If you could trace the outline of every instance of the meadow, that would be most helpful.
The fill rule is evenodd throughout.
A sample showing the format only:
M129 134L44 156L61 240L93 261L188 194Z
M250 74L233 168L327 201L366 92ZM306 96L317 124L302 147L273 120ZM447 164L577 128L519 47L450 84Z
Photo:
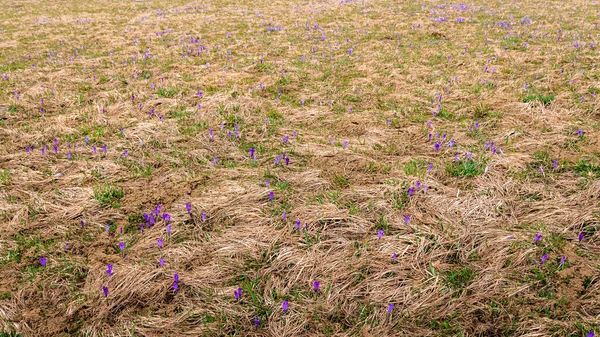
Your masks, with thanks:
M497 0L448 3L440 1L348 0L301 1L75 0L2 0L0 15L0 336L543 336L592 337L600 332L600 95L599 46L600 2L590 0Z

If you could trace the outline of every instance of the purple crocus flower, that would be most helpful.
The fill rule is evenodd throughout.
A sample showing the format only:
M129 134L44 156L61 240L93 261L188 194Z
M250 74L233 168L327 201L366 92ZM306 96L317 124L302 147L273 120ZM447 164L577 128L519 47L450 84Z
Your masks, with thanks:
M405 224L408 224L410 220L410 216L409 215L405 215Z
M562 256L562 257L559 263L559 267L561 267L564 263L565 262L567 257L566 256Z
M70 152L68 152L67 157L68 160L71 160L72 158L72 153Z
M555 160L553 163L553 168L555 171L558 165L558 162Z
M384 234L384 230L378 230L378 240L380 240Z
M541 259L541 262L542 264L547 260L548 256L547 254L544 254Z
M541 240L542 236L541 234L537 233L536 233L534 241L535 245L536 244Z
M269 200L272 201L274 197L274 193L275 192L271 191L269 193Z
M173 282L172 286L175 293L178 291L178 284L177 282Z
M163 248L163 240L160 238L157 239L157 243L159 247L159 248Z
M391 302L388 306L387 312L389 313L387 314L391 314L394 308L394 304L392 303Z
M239 301L242 294L242 288L238 287L238 289L234 291L235 300L238 301Z
M120 242L119 245L120 250L123 252L124 252L125 248L125 244L124 242Z
M161 257L159 260L159 265L160 267L164 267L164 258Z
M395 262L397 259L397 254L398 253L394 252L392 257L392 261Z
M313 288L316 293L319 289L320 283L319 281L315 281L313 285Z
M103 286L102 289L104 296L107 297L108 295L108 288L105 286Z
M102 148L104 154L106 155L107 153L107 146L105 145L103 145Z
M46 267L47 262L47 258L45 257L41 257L39 260L40 264L44 267Z
M284 313L287 313L289 306L289 305L288 301L283 301L282 306L282 310L283 308Z
M595 336L595 332L594 331L590 331L589 333L588 331L587 337L594 337Z
M190 203L186 203L185 207L186 207L187 212L191 215L191 205Z
M83 229L85 224L85 223L82 219L80 223L80 224Z
M343 148L346 149L348 145L348 141L344 141L343 144Z
M433 164L434 163L430 162L428 168L428 173L432 170L433 166Z
M297 220L296 223L296 229L299 230L300 230L301 224L300 220Z
M578 239L580 243L584 238L585 234L583 232L579 234Z
M583 131L584 130L580 129L578 131L578 136L581 137L583 136Z
M201 216L201 221L204 222L205 222L207 217L206 214L203 213Z
M107 267L107 268L106 272L108 276L112 276L113 274L113 270L112 272L113 266L112 264L108 264Z
M259 318L255 318L253 322L253 323L257 328L260 324L260 320Z
M69 244L67 241L65 244L65 249L68 250L69 248Z
M416 190L412 187L411 186L408 190L408 193L409 197L412 197L414 193L414 190Z

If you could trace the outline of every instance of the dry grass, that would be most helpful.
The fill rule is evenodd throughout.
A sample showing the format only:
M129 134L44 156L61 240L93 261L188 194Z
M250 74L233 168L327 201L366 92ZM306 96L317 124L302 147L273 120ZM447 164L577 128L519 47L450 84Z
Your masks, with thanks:
M598 228L600 224L600 84L598 80L599 4L588 1L478 1L466 5L368 0L307 2L295 1L112 1L90 2L67 0L44 2L5 0L0 15L0 292L0 336L122 336L584 336L600 327L600 290ZM148 229L143 216L159 206L171 216L171 232L162 216ZM178 292L173 291L174 273L179 275ZM233 296L238 286L244 291L238 302ZM113 276L106 275L107 264L113 264ZM124 258L118 243L126 244Z

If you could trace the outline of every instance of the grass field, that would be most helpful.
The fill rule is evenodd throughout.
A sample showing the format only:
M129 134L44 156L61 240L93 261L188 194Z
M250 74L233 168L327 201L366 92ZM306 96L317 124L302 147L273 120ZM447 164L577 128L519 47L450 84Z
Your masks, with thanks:
M2 0L0 15L0 336L589 336L600 333L600 158L600 1L476 1L463 4L426 1L358 0L291 1L76 0Z

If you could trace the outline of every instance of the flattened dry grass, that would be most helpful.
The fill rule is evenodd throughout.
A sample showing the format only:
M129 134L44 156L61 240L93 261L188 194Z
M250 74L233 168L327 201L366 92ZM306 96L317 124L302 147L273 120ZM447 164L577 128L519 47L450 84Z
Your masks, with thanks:
M226 336L586 336L589 331L600 331L600 298L598 229L600 225L600 164L597 3L592 2L478 1L467 4L379 1L135 1L90 2L75 0L42 2L6 0L0 13L0 281L0 336ZM145 220L159 204L163 206L152 227ZM179 275L178 292L173 290L174 274ZM106 273L108 263L113 265L113 276ZM241 287L239 302L233 295Z

